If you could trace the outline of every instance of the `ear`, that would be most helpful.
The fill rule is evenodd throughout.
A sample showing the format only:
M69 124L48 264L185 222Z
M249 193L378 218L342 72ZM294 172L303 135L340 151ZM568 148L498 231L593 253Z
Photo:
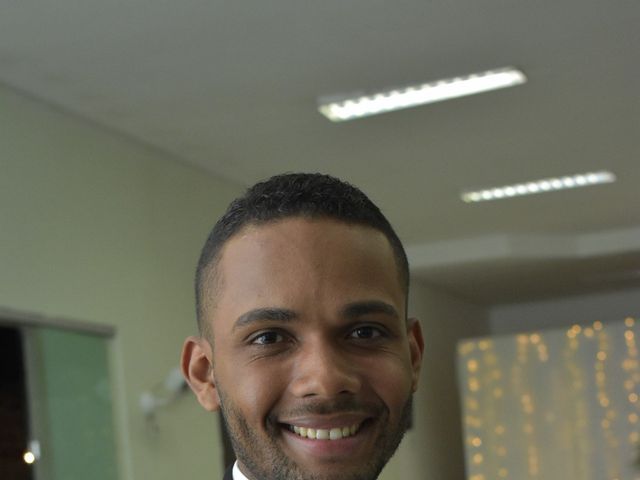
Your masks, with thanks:
M424 341L421 326L419 320L415 318L409 318L407 332L410 350L410 356L412 371L412 389L415 393L418 384L420 371L424 348Z
M220 405L220 401L216 387L213 371L213 365L212 350L211 346L207 340L201 337L190 336L184 342L181 359L181 368L186 381L195 394L200 404L208 411L214 411L219 409Z

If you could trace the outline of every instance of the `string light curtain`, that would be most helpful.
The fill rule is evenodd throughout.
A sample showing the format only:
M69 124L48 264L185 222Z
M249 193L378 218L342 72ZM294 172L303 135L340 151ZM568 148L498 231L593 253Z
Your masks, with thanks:
M575 325L568 329L465 340L458 344L458 376L462 402L467 474L469 480L524 479L569 480L640 480L640 466L637 461L640 450L640 371L637 343L640 339L640 323L630 316L622 321L605 323L597 321L589 325Z

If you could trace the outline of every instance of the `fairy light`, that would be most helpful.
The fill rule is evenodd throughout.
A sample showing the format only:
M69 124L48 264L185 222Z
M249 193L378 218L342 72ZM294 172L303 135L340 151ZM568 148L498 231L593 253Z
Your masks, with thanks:
M624 322L626 329L624 332L624 338L626 347L626 357L622 363L622 369L627 373L627 378L624 383L625 390L628 392L627 396L628 402L627 406L628 410L627 419L629 428L629 432L627 437L629 446L635 449L640 441L640 434L638 431L638 423L639 419L640 405L638 401L637 386L638 361L637 360L638 353L634 328L636 323L634 318L628 316Z
M472 411L476 411L479 410L479 404L478 400L474 397L471 397L467 399L466 404L467 408Z
M568 403L573 406L568 412L568 416L566 425L569 437L575 439L575 451L579 458L583 458L590 453L590 440L587 434L589 427L589 419L588 408L585 393L585 372L576 359L579 345L575 325L566 332L567 341L566 341L563 352L564 366L569 388L566 394L569 396ZM576 464L574 475L578 478L588 478L587 473L587 467L581 464Z
M542 363L546 363L549 359L548 347L542 335L537 333L530 336L530 342L536 346L539 361Z
M504 441L505 428L500 422L499 416L503 409L501 402L504 395L504 376L499 367L499 360L494 349L494 342L489 339L482 339L476 342L463 342L459 345L458 350L461 360L461 373L466 377L465 384L466 397L463 404L465 412L464 422L467 450L467 468L469 472L469 478L497 478L499 469L506 469L505 462L507 451ZM495 425L500 425L502 429L494 430Z
M469 478L479 480L486 480L480 469L482 465L484 457L478 449L482 446L482 439L479 433L483 426L483 420L477 415L481 405L477 394L480 389L480 381L475 375L478 371L479 367L479 363L476 357L466 358L480 350L479 347L475 342L465 342L459 345L459 355L464 359L464 374L467 378L466 387L466 395L465 408L468 413L465 416L464 428L467 433L468 443L474 447L476 451L467 455L467 463L469 468L475 471Z
M476 359L469 359L467 363L467 368L470 373L474 373L477 372L478 368L478 363Z
M497 425L500 421L500 415L504 408L504 387L503 382L504 376L500 368L499 361L495 349L495 344L488 339L478 345L483 353L482 358L482 362L483 380L486 386L484 398L487 406L485 410L488 425ZM493 455L489 455L485 456L485 468L486 473L491 473L490 477L494 479L499 469L504 468L504 457L497 455L497 449L504 449L506 456L506 448L504 444L504 438L494 434L489 428L484 435L487 437L487 443L493 447Z
M477 448L478 446L479 448L482 444L482 442L481 438L476 436L476 437L471 438L469 441L472 446Z
M459 355L463 357L465 357L474 351L476 347L475 342L467 341L468 342L461 343L458 349L459 351Z
M533 395L529 385L524 383L524 378L529 376L528 369L530 365L529 356L530 347L533 347L540 342L540 338L539 334L526 335L522 334L516 337L516 363L512 368L511 377L512 389L513 393L519 400L522 422L521 430L524 436L527 447L526 451L527 459L527 468L529 477L534 478L538 477L539 471L539 457L536 445L534 421L534 415L535 409Z
M614 478L620 475L620 467L617 458L617 451L619 447L619 441L616 435L616 429L613 428L613 422L617 416L616 409L613 400L614 398L613 391L609 389L607 370L613 367L610 361L611 343L610 338L606 328L602 328L598 333L597 338L597 344L598 350L596 354L596 384L598 388L598 395L603 414L600 423L601 430L606 443L605 444L604 454L609 477Z
M620 460L636 455L640 442L640 358L638 350L639 325L636 319L628 317L618 322L604 323L599 320L587 325L574 324L560 332L546 331L515 335L511 337L465 341L459 347L460 361L461 384L466 395L463 401L466 455L468 478L500 479L505 478L595 478L589 459L597 452L601 456L602 478L608 480L640 477L629 470L630 465ZM574 460L567 462L560 461L561 455ZM554 367L563 365L562 371ZM541 367L547 361L548 367Z
M469 390L472 392L478 392L480 389L480 383L478 379L474 377L471 377L469 380Z

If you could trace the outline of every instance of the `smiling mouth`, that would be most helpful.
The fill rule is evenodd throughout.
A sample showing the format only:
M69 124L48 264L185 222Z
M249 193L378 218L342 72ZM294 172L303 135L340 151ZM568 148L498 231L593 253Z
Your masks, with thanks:
M287 425L287 427L290 431L303 438L314 440L338 440L352 436L356 434L360 428L361 424L352 424L354 425L333 428L329 429L319 429L295 426L296 425Z

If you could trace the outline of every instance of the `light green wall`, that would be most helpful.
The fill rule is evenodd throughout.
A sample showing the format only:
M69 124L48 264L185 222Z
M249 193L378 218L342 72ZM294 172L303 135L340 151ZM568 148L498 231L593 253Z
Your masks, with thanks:
M217 437L218 427L215 415L206 415L190 394L158 415L155 429L146 424L138 408L138 395L162 380L170 369L177 365L182 339L195 331L193 306L192 277L197 254L213 221L242 189L177 162L154 151L18 95L0 87L0 307L115 326L117 332L111 346L120 466L123 480L164 479L184 478L186 472L211 472L212 479L220 469L221 452Z

